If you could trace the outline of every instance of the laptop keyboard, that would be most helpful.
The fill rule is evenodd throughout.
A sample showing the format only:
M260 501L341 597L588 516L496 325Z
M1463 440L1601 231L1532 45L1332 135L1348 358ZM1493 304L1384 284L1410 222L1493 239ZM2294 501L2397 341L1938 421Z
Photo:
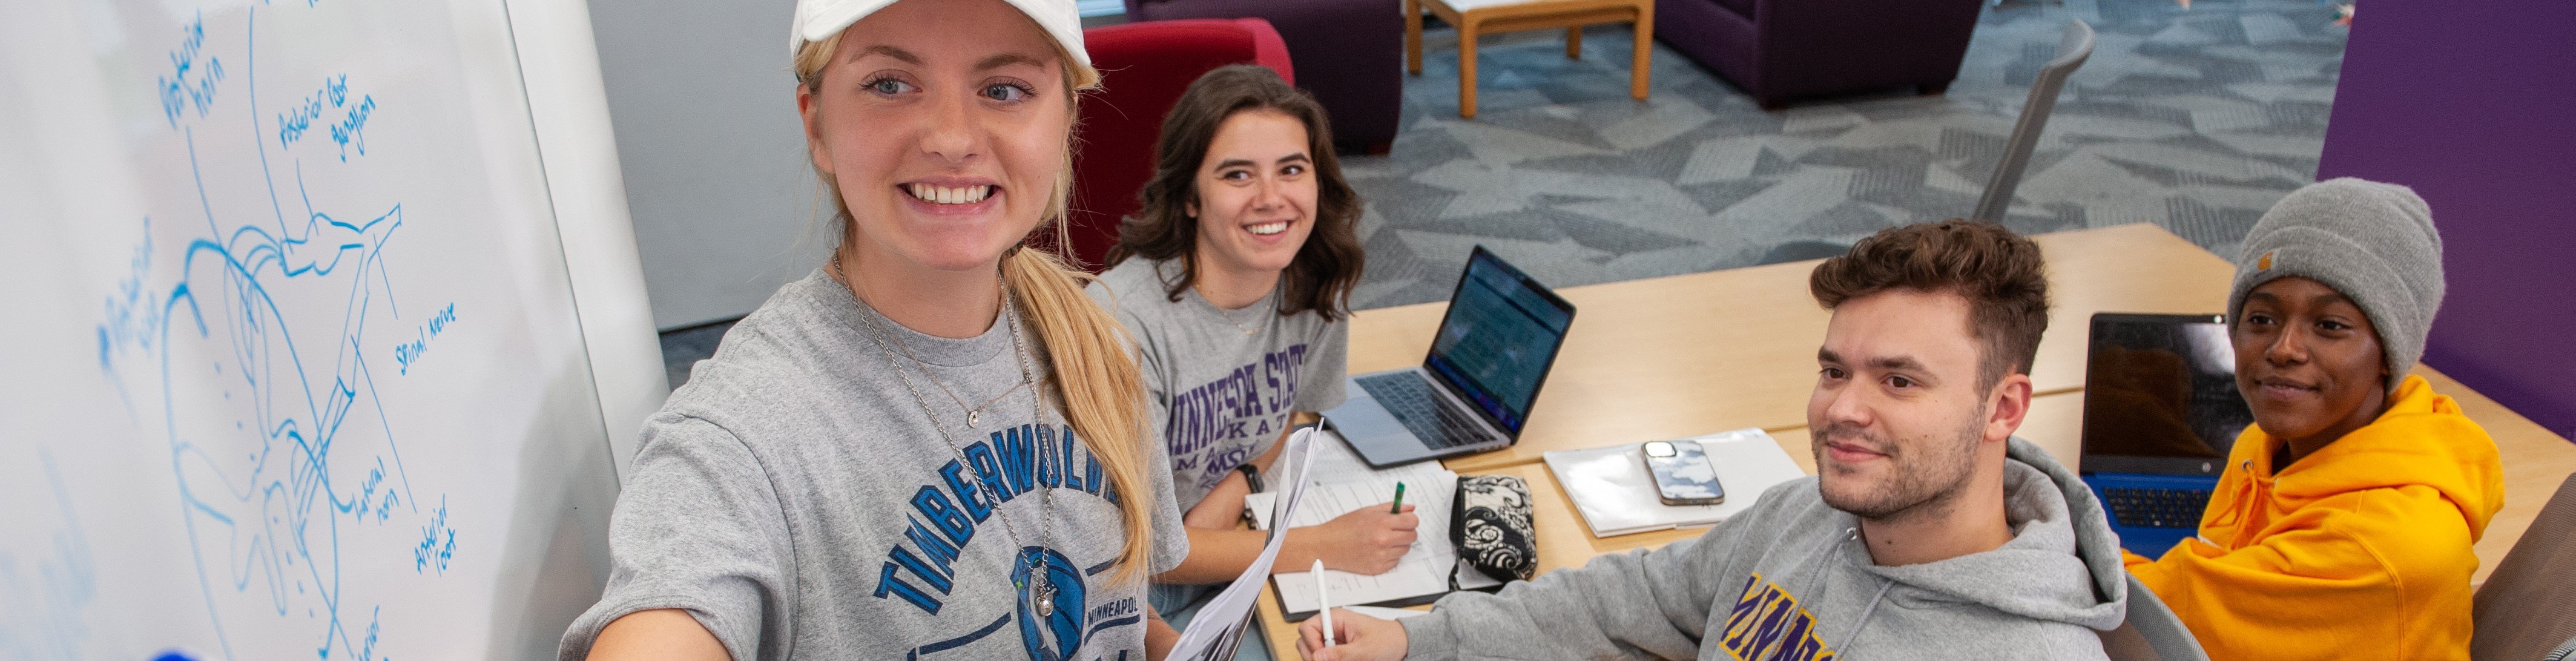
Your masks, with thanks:
M1476 443L1487 439L1469 430L1477 429L1475 421L1445 405L1420 375L1410 372L1397 372L1354 379L1360 386L1409 430L1432 449L1444 449Z
M2118 525L2130 527L2165 528L2196 528L2213 492L2208 490L2181 489L2104 488L2105 506Z

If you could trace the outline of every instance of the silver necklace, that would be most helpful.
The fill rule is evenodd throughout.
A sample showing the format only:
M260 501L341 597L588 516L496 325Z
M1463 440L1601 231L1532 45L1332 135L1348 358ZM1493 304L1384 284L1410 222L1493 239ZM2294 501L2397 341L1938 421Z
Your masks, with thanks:
M1214 315L1241 331L1247 337L1257 335L1257 329L1246 326L1232 317L1229 311L1216 305L1201 295L1201 300ZM1265 295L1264 300L1269 299Z
M934 378L930 380L961 409L965 411L966 424L969 431L980 428L980 412L1021 388L1032 384L1025 378L1019 383L979 405L970 407L951 389L942 382ZM847 277L842 271L840 258L837 253L830 259L830 268L834 278L848 287ZM917 365L924 364L905 344L895 344Z
M870 331L869 336L878 346L890 369L894 371L961 465L973 464L933 412L929 403L897 360L893 348L902 344L890 339L891 332L883 328L875 318L873 310L866 310L860 316ZM1026 564L1027 583L1014 583L1041 619L1053 616L1058 591L1048 574L1044 556L1031 556ZM1022 382L1011 390L1033 383L1033 372L1026 352L1013 298L1005 287L1003 303L1004 315L1012 334L1012 350L1021 372ZM1040 486L1041 544L1052 544L1051 489ZM1016 557L1022 538L1006 514L997 517L1002 521L1011 540L1012 554ZM1033 421L1043 420L1042 398L1033 389L1031 417ZM917 357L912 357L915 367L936 385L946 389ZM831 264L837 280L840 275L837 254ZM970 432L974 413L968 412ZM909 358L911 353L907 347L904 351Z

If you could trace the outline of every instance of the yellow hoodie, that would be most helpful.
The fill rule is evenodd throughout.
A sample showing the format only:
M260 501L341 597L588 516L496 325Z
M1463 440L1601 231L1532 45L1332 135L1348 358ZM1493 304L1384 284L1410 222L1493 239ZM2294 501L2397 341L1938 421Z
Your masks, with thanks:
M2127 554L2127 569L2176 612L2215 661L2251 659L2467 659L2472 626L2471 578L2478 564L2472 546L2504 501L2498 450L2487 433L2420 377L2410 376L2399 387L2388 410L2376 420L2276 472L2272 455L2284 442L2251 425L2237 440L2195 539L2186 539L2155 561Z

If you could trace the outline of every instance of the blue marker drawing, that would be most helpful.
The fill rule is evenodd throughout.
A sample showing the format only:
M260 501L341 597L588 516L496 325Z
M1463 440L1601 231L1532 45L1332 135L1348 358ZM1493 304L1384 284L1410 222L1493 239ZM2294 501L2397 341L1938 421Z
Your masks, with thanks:
M340 147L339 159L344 162L348 160L350 146L354 143L359 155L363 155L367 152L363 133L367 122L376 107L375 99L370 95L362 97L357 105L349 109L342 120L331 127L330 132L333 139Z
M218 58L202 56L206 38L202 15L184 29L186 36L179 46L166 53L170 63L169 72L159 77L155 88L166 118L175 129L186 110L194 109L198 118L204 118L214 104L216 86L224 80L224 67Z
M276 124L280 150L289 148L311 128L314 121L321 118L329 109L346 106L348 88L347 75L343 74L327 80L319 90L279 115Z
M365 154L363 129L377 102L369 95L351 99L341 74L287 113L260 114L254 7L243 11L240 57L218 60L209 44L233 38L197 19L169 55L174 72L156 82L166 116L186 150L195 191L205 230L187 230L185 240L157 242L197 219L144 219L128 275L107 293L97 333L100 366L147 428L164 434L204 604L225 658L384 659L382 609L402 595L362 593L356 576L381 577L384 568L417 565L419 580L435 580L459 562L460 533L442 494L415 490L377 384L421 360L421 348L393 351L391 334L421 329L421 340L453 329L457 307L448 302L417 323L403 321L384 260L409 220L398 200L357 212L316 210L300 161L282 152L320 119L343 150ZM208 191L208 173L255 168L262 174L269 203L246 218L214 201L262 191ZM257 150L253 163L200 163L200 142ZM248 105L248 130L199 122L237 98ZM227 64L239 75L239 89L224 75Z
M393 353L398 364L400 374L408 375L412 363L425 353L431 341L444 333L447 327L456 321L455 304L450 302L445 308L439 311L419 327L414 339L395 344Z
M440 505L435 510L429 523L422 526L422 537L413 550L416 573L429 573L434 568L436 573L443 574L449 566L456 546L456 532L447 525L447 508L443 496Z

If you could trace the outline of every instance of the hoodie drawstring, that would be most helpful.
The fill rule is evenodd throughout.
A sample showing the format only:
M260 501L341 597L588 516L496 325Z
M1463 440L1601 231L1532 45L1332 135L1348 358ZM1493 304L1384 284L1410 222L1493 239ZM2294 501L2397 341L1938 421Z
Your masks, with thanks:
M2229 507L2218 512L2216 518L2209 518L2200 524L2196 524L2194 532L2197 536L2201 529L2212 527L2224 527L2241 524L2245 518L2244 508L2250 503L2259 503L2261 486L2252 472L2251 459L2241 460L2239 470L2245 477L2244 484L2237 488L2228 500ZM2219 500L2212 498L2212 505L2217 504ZM2204 517L2208 517L2208 513L2204 513Z
M2239 469L2244 475L2244 484L2236 490L2229 507L2219 514L2223 519L2212 519L2199 529L2215 527L2237 527L2240 531L2256 529L2267 523L2253 520L2258 515L2263 514L2262 509L2270 500L2271 481L2279 479L2277 474L2268 477L2254 475L2251 459L2241 460ZM2205 542L2229 551L2236 550L2237 542L2247 536L2240 532L2225 545L2220 545L2199 534L2200 530L2196 529L2194 534Z
M2272 475L2257 478L2251 474L2251 465L2248 459L2247 465L2249 488L2252 497L2240 506L2244 528L2248 530L2258 529L2269 524L2269 516L2267 506L2272 500L2281 467L2277 466L2273 467ZM2230 540L2231 545L2237 545L2239 540L2248 536L2241 534Z
M1848 655L1850 645L1871 620L1876 609L1886 595L1897 583L1893 580L1882 579L1884 583L1865 608L1859 620L1838 646L1832 649L1841 650L1843 654ZM1858 540L1857 527L1846 528L1844 539L1846 543ZM1816 567L1821 568L1824 563L1816 563Z
M1816 562L1809 565L1798 580L1802 583L1813 579L1823 571L1830 562ZM1857 527L1847 527L1842 541L1849 542L1857 539ZM1831 548L1830 542L1827 548Z
M1849 654L1852 643L1871 620L1875 611L1887 593L1896 585L1896 581L1887 580L1881 588L1865 608L1859 621L1835 649L1845 655Z

